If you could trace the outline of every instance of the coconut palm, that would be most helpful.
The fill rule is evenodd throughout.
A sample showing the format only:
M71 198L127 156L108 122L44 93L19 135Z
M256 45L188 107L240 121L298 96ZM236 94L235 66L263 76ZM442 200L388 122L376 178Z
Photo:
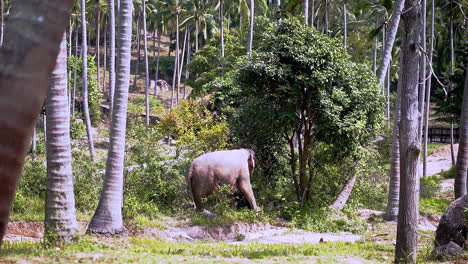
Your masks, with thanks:
M15 0L10 11L11 15L5 31L9 33L3 42L2 49L6 48L10 52L0 52L0 126L2 127L0 139L0 187L0 247L2 243L15 194L15 190L22 168L35 123L44 100L49 82L49 78L56 62L56 57L59 52L59 46L69 20L74 0L47 0L35 2L24 0ZM41 17L45 18L42 23L24 23L32 17ZM55 12L50 12L51 5L55 8ZM35 34L36 38L31 38L31 34ZM35 58L29 61L25 58Z
M120 8L118 30L118 51L117 70L118 74L115 97L114 98L114 110L112 113L109 150L106 165L106 172L103 187L98 206L88 227L88 232L107 234L115 234L123 231L122 211L123 191L123 172L125 149L126 116L128 100L128 90L130 78L131 43L132 29L132 11L133 5L131 0L120 0Z
M93 139L91 129L91 123L89 111L88 94L88 79L87 52L87 48L86 11L86 0L81 0L81 19L82 41L82 82L83 110L86 127L86 129L88 140L88 144L91 157L95 162L95 153Z
M51 77L50 85L47 93L46 114L48 118L48 122L46 134L47 140L47 170L46 193L45 226L45 234L53 234L52 238L62 241L68 241L73 240L78 231L78 226L76 218L74 194L73 189L72 162L70 140L70 110L68 106L67 85L67 60L66 39L64 34L57 59L56 65Z
M146 108L145 123L148 127L149 125L149 117L150 113L149 104L149 73L148 58L147 39L146 10L146 0L142 0L142 11L143 15L142 19L143 25L144 50L145 68L145 110Z
M459 198L467 193L467 178L466 180L468 169L468 62L466 68L466 72L462 107L460 127L460 134L459 147L456 166L455 175L455 199Z
M115 25L116 27L115 20L115 5L114 0L109 0L109 59L108 63L109 71L109 90L110 110L110 114L112 117L114 97L115 87Z

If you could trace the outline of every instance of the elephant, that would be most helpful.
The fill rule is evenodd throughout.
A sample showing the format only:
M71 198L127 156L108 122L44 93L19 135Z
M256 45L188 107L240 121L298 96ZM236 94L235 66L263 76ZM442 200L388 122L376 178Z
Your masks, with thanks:
M230 185L233 190L239 189L245 196L249 203L251 209L257 211L258 209L250 181L252 175L255 167L255 163L254 158L255 154L253 150L249 149L236 149L232 150L217 151L204 154L194 159L190 166L188 176L188 184L191 190L192 196L196 209L210 216L212 214L203 209L202 198L206 197L213 193L221 185Z

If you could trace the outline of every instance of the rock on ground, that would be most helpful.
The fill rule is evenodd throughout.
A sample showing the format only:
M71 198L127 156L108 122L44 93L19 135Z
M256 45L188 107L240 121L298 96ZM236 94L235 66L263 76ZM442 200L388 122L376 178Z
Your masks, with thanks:
M443 215L437 228L435 240L436 240L436 245L442 246L447 244L452 241L462 247L464 244L467 237L468 226L466 222L468 215L465 211L468 206L468 195L464 195L452 203Z
M436 257L440 257L449 258L463 256L464 254L464 250L457 244L453 242L449 242L448 244L441 246L437 247L434 251L433 253Z

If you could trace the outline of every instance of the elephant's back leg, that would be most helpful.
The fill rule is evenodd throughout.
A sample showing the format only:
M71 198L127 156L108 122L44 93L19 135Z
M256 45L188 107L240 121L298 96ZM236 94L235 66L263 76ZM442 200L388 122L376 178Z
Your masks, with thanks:
M203 198L209 195L212 191L213 187L212 186L212 182L208 179L210 179L209 175L195 173L192 177L190 182L191 186L192 194L196 208L200 210L203 209L202 201L202 197Z

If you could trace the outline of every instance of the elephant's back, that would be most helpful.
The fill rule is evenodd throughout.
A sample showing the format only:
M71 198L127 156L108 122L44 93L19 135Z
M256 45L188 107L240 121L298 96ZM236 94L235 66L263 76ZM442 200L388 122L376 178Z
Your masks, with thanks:
M241 150L223 150L221 151L217 151L204 154L196 158L192 163L192 165L199 166L207 165L212 166L214 165L235 166L237 167L246 165L246 161L247 157L245 151Z

